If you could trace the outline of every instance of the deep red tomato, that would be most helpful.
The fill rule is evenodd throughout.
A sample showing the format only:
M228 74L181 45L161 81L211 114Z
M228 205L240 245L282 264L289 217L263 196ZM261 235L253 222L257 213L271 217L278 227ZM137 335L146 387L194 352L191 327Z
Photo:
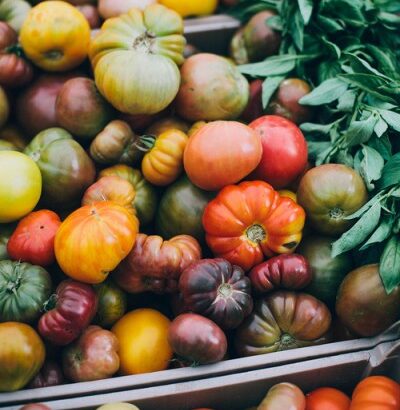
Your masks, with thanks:
M61 223L59 216L55 212L48 210L41 210L36 212L32 212L21 220L8 242L7 251L11 259L18 260L36 265L44 266L48 266L55 262L54 243L55 235Z
M256 131L261 138L263 149L263 153L261 161L251 176L254 179L260 179L270 183L274 188L278 189L286 187L298 177L303 172L307 165L308 154L307 143L300 129L292 122L282 117L273 115L266 115L252 122L249 126Z
M306 396L306 410L349 410L350 406L350 400L348 396L339 390L332 388L320 388L313 391Z

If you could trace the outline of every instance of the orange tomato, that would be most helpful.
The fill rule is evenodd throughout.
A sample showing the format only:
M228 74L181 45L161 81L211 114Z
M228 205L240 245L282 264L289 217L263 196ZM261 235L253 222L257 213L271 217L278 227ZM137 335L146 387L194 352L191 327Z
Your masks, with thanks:
M138 309L128 313L124 316L113 326L112 331L118 339L120 344L119 357L120 355L120 372L124 375L139 374L166 370L173 355L172 349L168 341L168 331L170 326L170 322L167 317L155 310L151 309Z
M350 400L348 396L339 390L332 388L320 388L313 391L306 396L306 410L349 410L350 404Z
M57 261L64 273L76 280L87 283L94 284L103 282L107 277L110 271L114 270L117 266L130 252L135 242L139 224L136 217L121 205L108 201L104 201L81 207L67 217L58 230L55 241L55 253Z
M163 132L154 142L150 142L150 144L154 144L146 154L142 162L142 172L145 178L151 183L158 186L163 186L168 185L175 181L182 172L183 168L183 155L188 139L187 135L179 130L174 129Z
M365 379L359 383L353 393L351 405L349 410L396 410L400 409L400 384L384 376L372 376Z
M297 203L297 195L293 191L287 190L279 190L278 192L281 197L286 197L291 199L295 202Z
M37 66L47 71L66 71L76 67L81 64L88 54L90 39L90 27L88 22L81 12L73 6L63 1L46 1L39 4L32 9L24 22L20 34L20 42L25 53Z

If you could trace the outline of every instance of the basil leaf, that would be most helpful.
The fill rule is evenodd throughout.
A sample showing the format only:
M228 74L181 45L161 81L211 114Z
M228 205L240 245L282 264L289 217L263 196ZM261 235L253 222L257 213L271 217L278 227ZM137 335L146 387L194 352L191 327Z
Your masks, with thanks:
M350 215L345 218L347 220L355 219L360 217L364 214L373 206L381 200L384 195L383 191L378 193L373 197L357 211Z
M263 83L262 88L262 100L263 108L265 109L268 105L273 95L278 88L280 84L285 78L285 76L277 76L275 77L267 77Z
M317 15L316 17L316 21L317 23L320 27L322 31L329 33L334 33L338 31L342 31L344 27L343 23L339 20L334 20L336 19L324 17L323 15Z
M359 73L372 74L390 81L390 78L389 78L370 65L368 62L363 59L352 53L345 53L346 57L349 58L352 67L356 73Z
M379 117L376 113L371 113L367 119L359 121L353 121L350 126L345 135L345 143L347 147L351 147L367 142L373 134L375 126L377 122Z
M283 27L282 19L277 15L269 17L266 21L266 24L274 30L277 31L282 31Z
M380 113L382 117L391 128L398 132L400 132L400 114L397 113L392 111L386 110L379 110L379 114Z
M334 43L330 41L324 36L322 36L321 39L323 43L332 55L334 58L339 59L341 56L341 49Z
M380 115L379 118L374 128L374 131L377 137L380 138L388 129L388 125L385 120L384 121Z
M388 135L384 135L379 138L375 137L377 136L372 136L368 143L369 146L377 150L381 155L384 159L386 161L387 161L391 158L392 154L392 147Z
M339 97L337 108L339 111L346 112L353 112L354 105L356 101L357 95L357 93L353 90L347 90L346 92Z
M394 220L392 217L382 218L380 225L378 227L370 237L366 243L360 248L360 250L364 250L377 243L383 242L390 236L394 222Z
M305 25L308 25L309 22L313 11L313 4L314 4L313 0L297 0L300 11Z
M372 148L367 145L363 145L361 152L363 157L359 165L359 169L356 168L366 183L368 190L373 190L374 186L373 182L379 180L381 176L384 165L384 160L380 154L376 150Z
M382 190L391 186L397 185L400 181L400 153L396 153L398 154L393 155L385 165L383 169L382 176L379 182L378 187Z
M348 151L349 150L340 150L334 157L336 163L342 164L352 168L354 167L354 160L352 156Z
M400 283L400 241L398 237L394 235L387 243L382 254L380 261L379 272L386 291L389 295Z
M309 133L319 133L324 135L328 135L331 128L336 124L336 120L335 122L328 124L305 123L304 123L300 125L300 129L304 132Z
M258 76L263 77L281 75L286 75L295 68L295 61L301 57L294 55L284 55L282 56L277 56L271 57L260 63L248 64L242 65L238 67L241 73L257 77Z
M322 153L327 150L331 148L331 144L330 142L320 141L308 141L307 143L308 147L308 151L310 159L315 160Z
M304 39L304 22L301 14L299 10L298 10L292 16L290 20L291 30L291 34L295 45L299 51L303 51Z
M320 105L327 104L336 100L348 89L348 85L336 77L325 81L320 85L313 90L308 94L300 99L299 103L303 105L317 106Z
M376 203L357 221L355 225L346 232L337 240L333 243L332 248L332 257L335 257L356 247L362 243L374 230L378 224L380 219L382 209L379 203Z

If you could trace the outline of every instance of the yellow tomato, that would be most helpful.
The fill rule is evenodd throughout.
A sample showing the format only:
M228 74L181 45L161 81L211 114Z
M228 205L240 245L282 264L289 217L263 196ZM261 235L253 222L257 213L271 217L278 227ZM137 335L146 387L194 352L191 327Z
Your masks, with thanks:
M139 374L165 370L168 366L173 354L171 347L168 341L168 333L170 322L167 317L155 310L151 309L138 309L128 313L117 322L112 329L112 331L118 339L120 344L119 357L120 355L120 372L124 375Z
M179 13L183 17L193 16L208 15L213 14L217 8L218 0L159 0L159 3L169 8L174 10Z
M97 408L97 410L138 410L140 409L136 406L132 404L128 403L124 403L122 402L120 403L116 402L118 403L111 403L103 405L102 406Z
M0 151L0 223L12 222L21 218L33 210L40 198L42 187L42 177L39 169L35 162L28 156L16 151Z
M180 130L173 129L168 131L163 132L157 139L150 142L150 149L146 154L142 162L142 172L145 178L151 183L158 186L165 186L170 184L176 180L183 170L183 154L188 141L188 136Z
M278 192L281 197L287 197L291 199L295 202L297 203L297 197L296 193L293 192L289 190L280 190Z
M2 128L6 122L8 118L10 109L8 100L6 95L2 87L0 85L0 128Z
M31 10L23 24L20 34L20 42L25 53L36 65L48 71L67 71L81 64L87 56L89 47L91 33L89 23L80 11L73 6L63 1L47 1L38 4Z
M201 128L208 123L204 121L198 121L194 123L188 132L188 136L191 137L193 135Z

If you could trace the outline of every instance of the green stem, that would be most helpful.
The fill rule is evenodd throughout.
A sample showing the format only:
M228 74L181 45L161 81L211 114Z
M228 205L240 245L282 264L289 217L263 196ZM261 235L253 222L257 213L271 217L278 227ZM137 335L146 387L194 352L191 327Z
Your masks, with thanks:
M155 135L144 135L140 137L138 141L134 144L136 148L143 152L147 152L151 150L154 146L157 138Z

